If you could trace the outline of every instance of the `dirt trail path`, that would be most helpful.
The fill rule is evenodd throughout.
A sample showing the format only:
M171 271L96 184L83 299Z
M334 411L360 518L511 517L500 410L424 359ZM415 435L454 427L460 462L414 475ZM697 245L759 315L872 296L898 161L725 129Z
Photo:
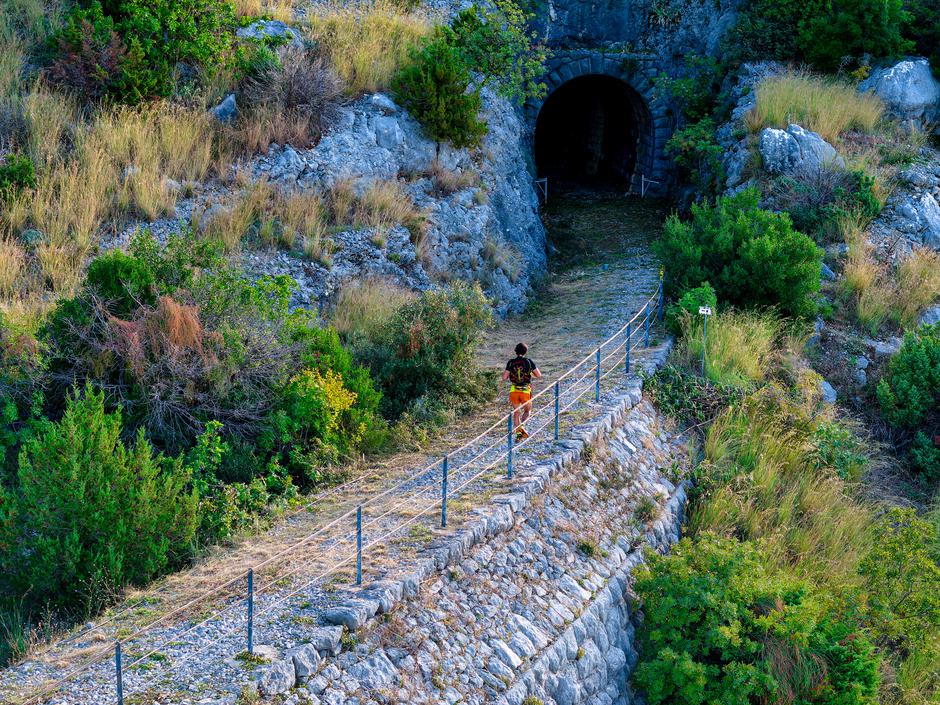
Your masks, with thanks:
M313 505L282 520L269 531L215 551L197 565L136 594L23 664L0 672L0 702L22 702L34 689L100 657L106 661L71 683L66 696L41 702L109 702L112 696L104 684L114 675L107 660L114 638L124 638L147 626L147 633L128 644L125 664L141 663L139 671L125 675L125 694L150 692L148 673L167 661L205 667L205 650L237 635L243 621L244 575L248 568L271 561L255 575L256 604L263 616L256 627L256 643L288 642L297 628L317 620L325 607L344 595L353 578L355 507L361 503L368 558L363 582L395 575L399 567L438 534L432 509L440 494L440 466L421 471L442 454L466 443L503 416L507 408L502 393L475 416L461 420L433 445L437 454L403 453L357 469L348 483L304 500ZM548 381L557 377L620 327L656 290L659 269L648 248L666 215L659 205L622 197L578 194L557 198L543 213L555 251L550 271L527 313L502 322L486 336L478 352L483 363L501 369L516 341L525 340ZM504 450L498 431L451 457L449 531L471 514L474 504L505 488L505 464L499 465ZM552 452L549 403L538 409L528 427L546 429L518 452L518 463L534 462ZM579 410L575 395L593 384L593 376L562 391L562 401ZM289 607L291 619L284 620L284 608ZM228 654L240 650L229 643Z

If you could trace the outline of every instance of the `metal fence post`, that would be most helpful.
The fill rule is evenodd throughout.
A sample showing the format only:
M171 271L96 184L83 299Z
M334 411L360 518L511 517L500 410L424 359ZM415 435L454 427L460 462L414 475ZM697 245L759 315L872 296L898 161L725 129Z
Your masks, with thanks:
M664 271L662 268L660 271L659 298L658 303L658 313L657 317L660 322L663 320L664 314Z
M449 456L445 455L443 458L442 475L442 495L441 518L441 526L446 528L447 522L447 501L448 479L448 474Z
M356 521L357 547L356 576L356 585L362 585L362 505L357 506Z
M560 382L556 381L554 385L554 440L557 441L559 437L559 408L560 386Z
M648 310L650 305L647 301L646 308L646 319L645 336L645 340L644 347L649 347L649 336L651 320L651 312Z
M507 466L508 478L512 479L513 471L513 412L510 412L508 417L507 430Z
M600 375L601 361L601 350L599 347L596 352L596 358L595 385L595 401L598 402L600 401L600 381L601 373Z
M249 654L253 654L253 569L249 569L247 577L247 650Z
M115 662L116 684L117 701L119 705L123 705L123 694L122 671L121 646L120 641L115 641Z
M625 354L625 374L630 374L630 360L632 341L632 323L627 323Z
M702 376L705 377L706 354L707 344L707 323L708 315L703 315L703 338L702 357L701 364Z

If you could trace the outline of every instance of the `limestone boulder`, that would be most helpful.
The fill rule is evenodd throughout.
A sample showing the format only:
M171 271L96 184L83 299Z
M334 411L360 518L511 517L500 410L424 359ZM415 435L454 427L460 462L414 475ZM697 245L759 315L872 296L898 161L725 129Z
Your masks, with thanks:
M838 154L833 146L819 135L796 124L791 124L784 130L773 128L766 128L761 132L759 140L759 149L765 169L771 174L790 175L798 173L812 173L829 167L844 168L845 162Z
M926 130L931 130L940 125L940 83L933 75L930 64L926 58L914 58L904 60L888 67L877 69L864 81L859 86L860 91L874 93L885 103L887 110L892 116Z

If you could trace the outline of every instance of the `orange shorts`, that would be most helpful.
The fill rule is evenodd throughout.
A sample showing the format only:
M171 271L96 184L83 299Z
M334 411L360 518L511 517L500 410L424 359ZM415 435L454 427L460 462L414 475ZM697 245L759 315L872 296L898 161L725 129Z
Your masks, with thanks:
M509 399L511 405L520 406L530 402L532 396L531 391L519 391L515 390L510 392Z

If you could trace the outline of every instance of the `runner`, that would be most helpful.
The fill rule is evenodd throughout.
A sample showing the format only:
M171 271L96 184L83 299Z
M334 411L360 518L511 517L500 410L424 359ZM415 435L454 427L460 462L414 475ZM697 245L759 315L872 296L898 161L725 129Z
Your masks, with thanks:
M509 401L513 408L513 425L516 431L516 439L520 441L528 437L524 424L530 415L532 410L531 399L532 395L531 382L532 377L538 378L542 376L536 364L526 356L528 349L527 344L519 342L515 348L516 357L508 361L502 379L510 382L510 388Z

